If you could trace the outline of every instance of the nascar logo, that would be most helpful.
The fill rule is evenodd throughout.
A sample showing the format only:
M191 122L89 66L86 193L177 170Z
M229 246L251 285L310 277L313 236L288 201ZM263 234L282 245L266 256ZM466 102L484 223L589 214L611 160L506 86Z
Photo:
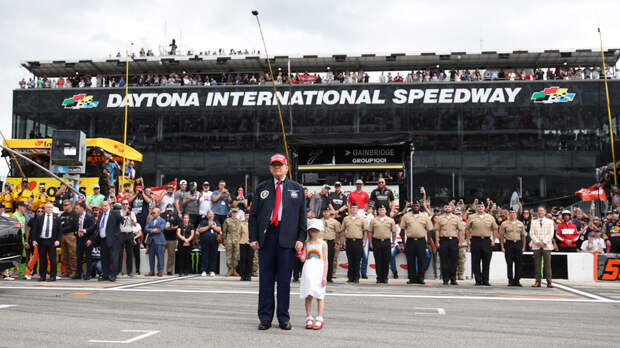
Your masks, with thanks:
M542 91L534 92L531 98L534 103L543 103L547 104L556 103L564 103L573 101L576 93L568 93L568 88L561 88L557 86L546 88Z
M63 100L62 105L65 109L83 109L96 108L100 102L93 100L93 96L88 95L84 94L79 94L71 97L72 98L67 98Z

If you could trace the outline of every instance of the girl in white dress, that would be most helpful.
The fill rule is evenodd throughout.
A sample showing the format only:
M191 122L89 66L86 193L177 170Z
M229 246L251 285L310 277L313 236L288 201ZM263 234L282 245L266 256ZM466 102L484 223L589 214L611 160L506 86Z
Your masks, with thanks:
M308 221L308 238L305 243L304 249L298 256L304 264L300 284L300 298L305 299L305 306L307 314L306 327L308 329L320 330L323 326L324 299L326 290L328 262L327 261L327 244L320 238L320 234L323 229L323 223L317 219ZM312 299L317 298L318 316L314 320L312 316Z

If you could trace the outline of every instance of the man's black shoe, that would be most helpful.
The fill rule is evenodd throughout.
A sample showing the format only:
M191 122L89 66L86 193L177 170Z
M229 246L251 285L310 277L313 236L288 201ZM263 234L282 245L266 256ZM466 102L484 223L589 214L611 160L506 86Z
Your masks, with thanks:
M52 277L47 281L51 282L55 282L56 281L56 277Z
M173 275L173 273L171 272L167 272L168 277L169 276Z
M366 274L362 274L361 277L363 279L368 279L368 276Z
M451 285L458 285L457 281L455 280L457 279L452 279L450 282Z
M39 280L41 282L46 280L45 277L40 277Z
M98 281L103 281L108 280L108 278L102 277L100 276L98 279Z
M489 282L483 282L482 285L485 286L491 286Z
M71 278L71 279L76 280L83 278L81 277L83 276L77 274L72 277Z
M398 279L398 274L396 273L394 273L393 276L394 279Z
M481 286L482 284L482 282L480 282L476 281L475 286Z
M408 282L407 280L407 284L416 284L417 282L413 280L409 280Z
M298 278L293 278L293 282L298 282L299 281Z
M448 285L449 284L447 280L443 280L443 285Z
M292 329L292 325L291 325L290 321L287 321L279 323L279 328L285 330L290 330Z
M419 283L417 284L424 285L425 285L425 282L422 280L421 280L417 282Z
M108 277L109 281L114 282L115 282L116 278L117 277L113 275Z
M333 283L333 280L331 279L327 279L328 284L329 283Z
M266 330L270 328L271 328L271 322L267 321L261 321L259 324L258 329L261 330Z
M515 281L514 284L514 286L518 287L522 287L522 285L519 281Z

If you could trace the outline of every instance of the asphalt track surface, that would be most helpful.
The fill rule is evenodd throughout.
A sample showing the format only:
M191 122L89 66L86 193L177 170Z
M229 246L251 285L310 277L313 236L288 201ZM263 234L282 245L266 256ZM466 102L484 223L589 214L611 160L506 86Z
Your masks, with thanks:
M618 347L620 343L620 283L578 283L560 282L556 288L530 288L532 280L523 280L524 288L510 288L499 282L492 283L493 287L477 287L470 281L461 281L459 286L443 286L439 280L428 281L426 286L406 285L404 279L390 280L390 285L377 285L370 280L357 285L349 285L340 277L329 285L326 300L325 327L319 331L304 329L305 311L298 293L298 284L293 282L291 300L292 331L283 331L276 327L266 331L257 331L257 299L258 281L240 282L237 278L188 276L155 278L136 277L119 279L116 283L91 281L60 280L55 283L19 280L14 282L0 281L0 314L2 329L0 347L107 347L124 346L147 347L337 347L381 347L386 346L417 347L520 347L533 346L556 347Z

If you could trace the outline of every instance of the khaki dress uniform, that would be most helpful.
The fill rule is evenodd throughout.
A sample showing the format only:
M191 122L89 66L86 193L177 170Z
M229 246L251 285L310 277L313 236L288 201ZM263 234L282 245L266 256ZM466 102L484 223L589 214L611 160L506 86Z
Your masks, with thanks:
M241 222L239 230L239 252L240 256L239 267L239 273L242 280L247 281L251 280L252 272L252 264L254 255L254 251L251 247L249 241L248 224L247 220Z
M454 284L456 284L456 271L458 260L458 253L459 233L463 234L463 226L459 217L451 213L439 216L435 224L434 229L439 233L439 248L442 278L445 285L450 281Z
M332 218L326 219L321 219L324 225L323 238L327 245L328 249L328 268L327 281L332 283L332 278L336 271L337 267L334 267L334 263L337 263L337 255L335 252L336 245L340 244L339 242L341 230L341 224L336 219Z
M494 231L497 231L497 224L495 218L491 215L486 213L480 214L477 213L469 216L466 227L466 231L471 231L471 246L472 272L475 278L476 285L489 285L489 278L490 264L492 256L492 241L494 237ZM482 270L481 268L482 261Z
M358 283L360 278L360 267L363 251L363 235L366 222L364 217L358 216L352 216L350 215L344 218L342 226L342 232L347 241L345 242L348 266L347 276L349 282Z
M430 219L426 214L409 212L404 215L401 219L400 226L401 230L405 232L406 236L405 252L407 259L408 277L410 283L424 283L426 248L426 239L427 233L433 229L433 225Z
M372 236L373 253L375 260L377 279L377 283L388 283L389 266L391 255L390 251L392 242L395 238L395 235L397 231L395 222L392 218L385 216L383 217L377 217L370 223L369 230Z
M504 247L507 266L507 274L510 285L514 286L520 284L521 270L521 261L526 233L524 224L518 220L511 221L510 219L502 223L499 229L500 241ZM513 274L513 264L514 266L514 277Z

